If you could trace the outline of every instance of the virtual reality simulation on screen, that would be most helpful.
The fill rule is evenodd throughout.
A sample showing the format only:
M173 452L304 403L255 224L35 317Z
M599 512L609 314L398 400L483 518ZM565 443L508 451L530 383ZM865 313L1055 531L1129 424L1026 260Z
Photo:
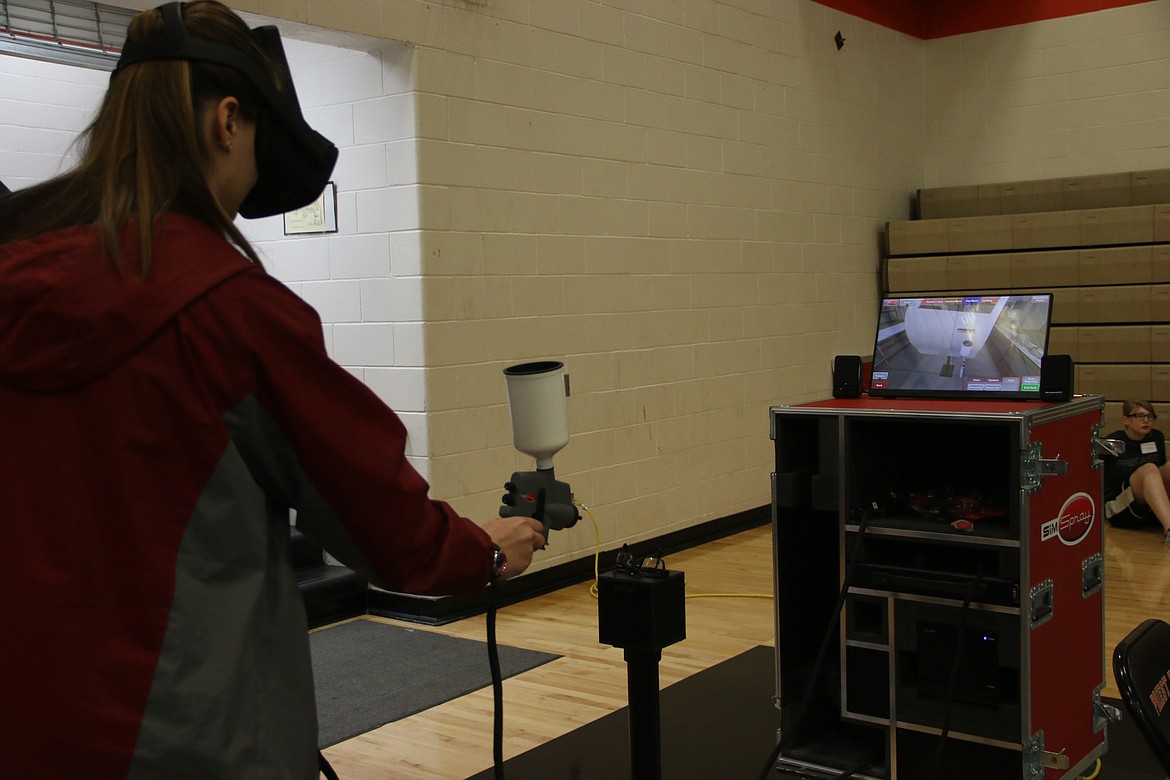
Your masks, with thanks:
M1041 364L1046 350L1051 316L1052 294L1032 294L911 297L883 299L879 314L869 395L874 396L929 397L987 397L1034 399L1040 394Z

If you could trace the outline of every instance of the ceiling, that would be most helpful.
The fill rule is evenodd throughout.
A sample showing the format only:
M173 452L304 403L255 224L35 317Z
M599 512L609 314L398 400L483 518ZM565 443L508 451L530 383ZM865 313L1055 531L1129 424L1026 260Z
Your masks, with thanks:
M938 38L1076 15L1154 1L1150 0L813 0L820 4L910 35L925 39Z

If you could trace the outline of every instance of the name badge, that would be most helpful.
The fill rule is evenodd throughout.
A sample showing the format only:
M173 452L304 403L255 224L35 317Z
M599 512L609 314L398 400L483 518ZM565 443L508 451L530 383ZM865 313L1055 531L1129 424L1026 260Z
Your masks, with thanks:
M1140 448L1142 455L1153 454L1157 452L1157 447L1156 442L1145 442L1141 443Z

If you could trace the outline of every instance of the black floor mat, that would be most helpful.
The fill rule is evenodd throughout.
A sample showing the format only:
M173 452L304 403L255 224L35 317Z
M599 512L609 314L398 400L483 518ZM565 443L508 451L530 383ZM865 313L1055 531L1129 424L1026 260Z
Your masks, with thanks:
M670 686L661 692L661 775L664 780L756 780L774 744L780 717L772 702L775 674L774 649L760 646ZM505 762L506 780L631 780L628 710L622 709ZM1108 752L1097 780L1164 780L1165 776L1146 747L1138 730L1127 720L1108 727ZM773 771L771 780L790 780L801 776ZM494 772L489 769L467 780L494 780Z

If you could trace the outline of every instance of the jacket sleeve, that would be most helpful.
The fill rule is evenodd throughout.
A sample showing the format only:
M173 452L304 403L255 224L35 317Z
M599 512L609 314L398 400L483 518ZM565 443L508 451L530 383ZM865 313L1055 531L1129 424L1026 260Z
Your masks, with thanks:
M237 358L251 364L235 372L248 376L247 386L224 419L253 476L273 499L297 510L297 527L341 561L381 587L395 591L421 594L470 593L483 588L490 578L490 538L482 528L455 512L447 503L428 498L429 486L405 456L406 430L396 414L359 381L327 356L317 313L278 282L257 269L226 281L206 297L225 331L235 329L243 343Z

